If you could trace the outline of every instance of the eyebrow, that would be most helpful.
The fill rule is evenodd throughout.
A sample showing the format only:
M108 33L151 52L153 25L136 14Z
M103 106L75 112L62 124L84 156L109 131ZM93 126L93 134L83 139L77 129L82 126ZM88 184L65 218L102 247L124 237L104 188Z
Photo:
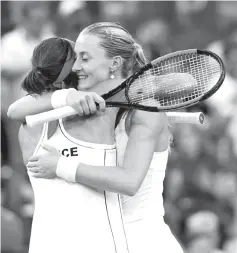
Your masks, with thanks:
M83 52L79 52L78 54L83 56L84 55L86 54L89 55L89 53L85 51L81 51Z

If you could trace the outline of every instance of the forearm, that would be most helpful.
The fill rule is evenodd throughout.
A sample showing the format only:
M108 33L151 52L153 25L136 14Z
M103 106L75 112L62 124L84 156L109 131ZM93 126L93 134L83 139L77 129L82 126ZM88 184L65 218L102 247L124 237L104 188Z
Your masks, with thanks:
M25 116L39 113L53 109L52 105L51 104L51 98L52 92L49 93L46 93L40 96L38 95L33 95L35 96L29 95L24 97L20 99L19 99L12 104L10 106L7 113L8 117L14 120L18 120L22 122L25 122Z
M150 129L142 124L136 127L134 125L130 132L129 138L123 159L123 163L122 167L112 166L94 166L81 163L75 159L71 162L71 166L68 168L68 160L69 158L61 156L57 166L56 175L70 182L74 182L107 191L119 193L126 195L134 195L139 189L146 175L151 163L155 149L158 136L162 132L163 126L158 127L157 125L153 123L154 127ZM161 123L164 118L160 116L159 119Z
M133 183L137 180L134 180L134 175L130 175L130 170L121 167L109 166L93 166L80 163L77 168L76 177L76 182L80 184L86 185L92 187L111 192L114 192L126 195L133 195L136 193L137 189L136 185Z
M146 112L142 112L145 117L138 125L135 121L130 130L129 137L123 159L123 163L122 167L110 166L94 166L82 164L79 164L76 174L76 182L97 188L104 190L132 196L138 191L146 175L151 163L155 149L157 140L162 132L163 135L165 130L164 124L166 119L166 114L151 114L147 117ZM149 123L147 127L147 122Z
M62 107L67 105L67 96L70 90L77 91L74 89L69 88L71 89L64 89L58 90L54 92L49 92L38 95L35 94L26 96L18 100L12 104L10 106L7 113L8 117L14 120L18 120L22 122L25 122L25 117L29 115L32 115L51 110L55 108Z

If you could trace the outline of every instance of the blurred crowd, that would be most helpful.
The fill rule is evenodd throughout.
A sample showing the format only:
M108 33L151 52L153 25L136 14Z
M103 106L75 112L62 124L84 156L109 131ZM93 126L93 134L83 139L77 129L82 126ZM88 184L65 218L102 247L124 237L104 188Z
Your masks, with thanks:
M2 253L27 253L30 229L34 207L32 190L23 163L17 137L20 123L12 121L6 117L7 109L12 102L25 95L20 86L20 82L31 66L30 58L34 47L43 39L54 36L60 36L75 40L82 28L94 22L101 21L115 21L120 23L136 37L138 41L142 44L148 58L152 59L173 51L191 48L208 49L216 53L223 59L226 69L226 77L224 83L214 96L203 103L185 110L188 111L203 111L206 116L205 125L175 124L170 129L173 137L171 150L164 187L165 220L187 253L237 253L237 112L237 52L237 2L227 1L151 1L68 1L38 1L2 1L1 50L1 94L2 98L1 119L1 217L2 231L1 235Z

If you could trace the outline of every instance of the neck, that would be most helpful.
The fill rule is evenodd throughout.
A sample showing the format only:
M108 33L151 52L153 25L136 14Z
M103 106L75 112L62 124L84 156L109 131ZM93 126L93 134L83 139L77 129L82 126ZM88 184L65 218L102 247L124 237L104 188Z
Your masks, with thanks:
M125 79L119 78L115 79L110 79L99 83L90 89L89 91L99 93L97 94L102 95L119 86Z

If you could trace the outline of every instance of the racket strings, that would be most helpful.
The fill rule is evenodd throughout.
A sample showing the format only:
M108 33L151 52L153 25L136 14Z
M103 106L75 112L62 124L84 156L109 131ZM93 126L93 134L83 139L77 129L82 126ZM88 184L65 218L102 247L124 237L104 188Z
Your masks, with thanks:
M146 71L137 79L132 83L128 91L128 96L131 102L151 106L170 106L184 103L188 101L198 99L214 86L215 86L219 79L221 73L221 69L219 63L215 59L210 56L194 54L188 54L170 58L163 61L158 65Z

